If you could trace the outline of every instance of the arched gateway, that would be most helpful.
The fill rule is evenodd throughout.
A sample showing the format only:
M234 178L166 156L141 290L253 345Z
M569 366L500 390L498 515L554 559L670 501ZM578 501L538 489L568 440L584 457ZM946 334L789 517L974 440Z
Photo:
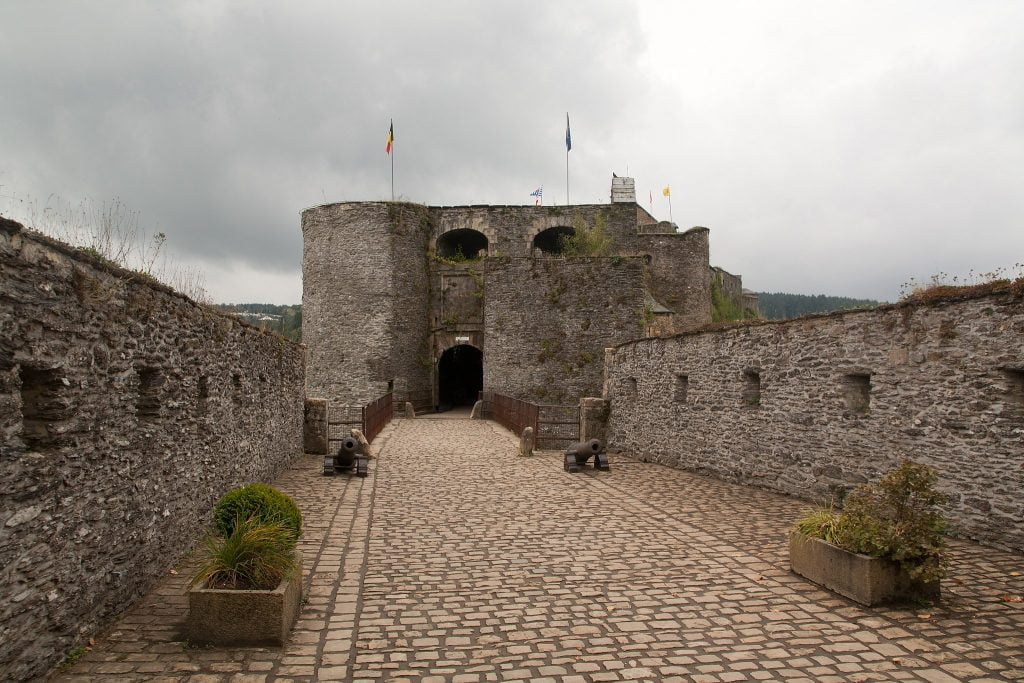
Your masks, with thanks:
M438 404L447 406L473 405L483 387L483 376L482 351L468 344L459 344L448 349L442 354L438 362Z

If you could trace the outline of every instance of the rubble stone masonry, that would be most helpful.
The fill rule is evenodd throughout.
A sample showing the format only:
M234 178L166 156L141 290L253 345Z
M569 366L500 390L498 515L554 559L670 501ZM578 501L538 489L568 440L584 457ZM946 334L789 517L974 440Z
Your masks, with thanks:
M938 468L941 488L949 494L948 511L958 532L987 543L1024 550L1024 306L1019 287L1005 287L1000 291L770 323L632 341L618 346L606 361L606 396L611 402L608 436L612 449L649 460L819 501L840 496L853 485L875 479L907 458Z
M644 321L643 257L578 257L572 258L491 258L486 265L486 352L488 359L484 371L484 389L543 404L573 404L582 396L593 395L600 390L604 347L637 337L642 332Z
M270 480L303 451L303 348L201 306L167 288L0 218L0 644L0 680L19 680L41 675L139 596L197 541L214 501L230 488L256 480Z

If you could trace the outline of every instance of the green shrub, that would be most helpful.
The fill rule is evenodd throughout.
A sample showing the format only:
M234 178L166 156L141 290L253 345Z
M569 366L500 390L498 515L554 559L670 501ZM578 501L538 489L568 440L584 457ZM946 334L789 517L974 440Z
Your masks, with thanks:
M296 535L290 527L279 521L268 523L262 522L254 516L246 517L239 514L233 523L231 532L225 536L209 533L203 541L208 556L192 578L192 585L201 584L212 588L231 589L256 589L267 590L275 588L282 579L293 576L297 566L295 551Z
M879 482L857 486L845 499L842 513L837 515L829 509L818 510L797 522L796 529L801 533L818 538L849 551L896 561L915 579L928 582L944 577L947 561L944 554L947 521L937 506L944 500L944 495L934 489L938 474L933 468L906 460L899 467L883 476Z
M929 581L941 578L945 572L946 560L944 554L947 521L938 506L946 497L936 490L937 472L926 465L905 461L899 467L885 475L879 482L859 486L847 496L837 531L838 545L851 551L878 557L884 557L899 562L913 578Z
M280 523L291 530L296 540L301 534L301 514L294 502L290 497L265 484L255 483L228 492L215 505L213 515L215 528L224 536L231 536L237 519L248 519L253 516L260 522L265 524Z

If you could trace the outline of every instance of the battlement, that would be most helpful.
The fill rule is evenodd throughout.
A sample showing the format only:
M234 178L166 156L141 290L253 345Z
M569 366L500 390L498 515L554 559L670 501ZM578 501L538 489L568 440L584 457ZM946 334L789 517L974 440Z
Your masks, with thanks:
M363 402L394 386L399 403L407 396L430 394L433 405L447 404L446 357L462 346L479 350L479 367L459 369L460 378L450 378L464 401L486 387L538 400L557 394L571 400L600 389L600 373L595 362L606 346L649 333L672 333L711 322L709 229L697 226L681 233L674 224L658 221L636 204L632 178L612 177L612 203L563 206L509 205L430 206L403 202L343 202L312 207L301 214L304 243L303 338L310 348L306 391L339 402ZM542 382L528 381L524 373L541 371ZM581 256L605 256L605 260L577 260Z

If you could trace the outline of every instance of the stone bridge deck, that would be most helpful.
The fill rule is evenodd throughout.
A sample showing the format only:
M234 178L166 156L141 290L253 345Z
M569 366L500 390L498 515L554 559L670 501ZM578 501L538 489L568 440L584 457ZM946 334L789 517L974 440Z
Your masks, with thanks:
M1024 591L1024 558L954 541L954 561L941 608L867 609L818 589L789 572L784 536L806 505L792 499L623 458L613 458L611 473L565 474L558 453L517 459L514 437L493 422L421 419L397 421L380 436L370 478L322 477L320 458L306 458L287 471L275 484L296 498L304 514L309 597L286 649L200 649L181 642L177 631L184 618L186 562L133 608L62 680L154 679L199 681L328 680L548 681L671 680L729 681L742 680L1024 680L1024 605L1005 600Z

